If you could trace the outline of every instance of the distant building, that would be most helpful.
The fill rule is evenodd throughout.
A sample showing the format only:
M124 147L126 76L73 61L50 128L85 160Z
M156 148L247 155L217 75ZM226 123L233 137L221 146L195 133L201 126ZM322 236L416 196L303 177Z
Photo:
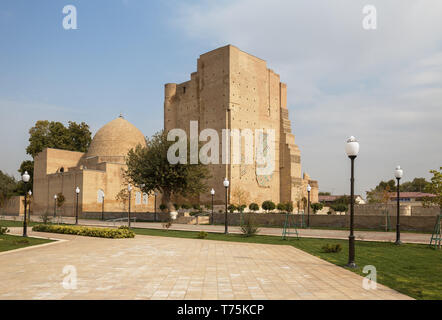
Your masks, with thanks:
M324 204L325 205L330 205L336 202L336 200L345 196L346 196L350 197L347 195L319 195L318 198L319 198L319 202ZM366 201L359 195L355 195L355 204L366 204Z
M419 192L400 192L399 201L405 203L413 205L422 205L422 202L424 198L429 197L435 197L435 195L434 194ZM394 203L397 202L397 194L396 192L392 192L388 195L390 196L389 201Z
M52 213L54 209L54 195L62 193L65 198L65 202L61 208L57 208L57 214L73 216L76 210L76 186L80 189L78 202L79 206L79 213L88 212L99 212L103 209L107 212L122 212L127 211L127 205L117 199L117 194L122 190L127 188L123 175L123 171L126 167L125 157L128 151L138 145L146 146L146 141L142 132L121 116L102 127L94 136L87 153L47 148L37 155L34 160L34 201L32 210L35 214ZM131 211L136 212L153 211L154 203L153 195L144 194L135 185L131 195Z

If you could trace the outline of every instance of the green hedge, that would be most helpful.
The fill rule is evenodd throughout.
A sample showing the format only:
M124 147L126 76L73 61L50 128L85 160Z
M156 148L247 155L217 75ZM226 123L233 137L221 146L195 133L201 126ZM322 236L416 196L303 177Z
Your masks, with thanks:
M117 229L113 228L101 228L93 227L75 226L47 225L41 224L33 227L32 229L33 231L54 233L69 234L84 236L96 237L107 238L132 238L135 236L134 232L123 226Z

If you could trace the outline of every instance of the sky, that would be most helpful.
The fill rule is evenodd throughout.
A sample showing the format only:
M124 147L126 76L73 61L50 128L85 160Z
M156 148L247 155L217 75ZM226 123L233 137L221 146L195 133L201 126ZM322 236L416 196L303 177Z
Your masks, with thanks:
M350 163L344 152L346 137L355 136L361 145L355 166L356 183L355 192L363 196L381 180L393 179L395 166L400 165L404 170L404 182L417 177L430 178L429 170L442 167L442 18L442 1L438 0L332 0L309 0L153 1L131 0L41 0L37 1L1 0L0 8L0 170L18 177L17 170L22 160L31 158L25 152L29 137L28 130L39 120L88 122L93 133L121 113L148 137L163 128L164 83L187 81L196 69L196 61L200 54L230 44L267 61L267 66L279 74L288 87L288 109L296 142L301 150L303 172L319 181L320 191L328 191L334 194L349 194ZM62 10L65 5L75 5L77 12L77 30L65 30L62 23L64 16ZM363 9L367 4L376 7L376 29L364 30L362 23L365 16Z

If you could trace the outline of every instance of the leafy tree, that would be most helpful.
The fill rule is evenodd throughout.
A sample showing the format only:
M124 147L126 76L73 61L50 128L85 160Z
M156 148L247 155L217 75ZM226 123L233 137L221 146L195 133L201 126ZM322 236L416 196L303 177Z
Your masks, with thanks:
M429 184L426 186L425 191L428 193L434 194L436 196L434 197L425 197L423 202L424 206L436 205L439 206L440 210L440 214L442 214L442 168L441 166L439 170L432 170L429 172L433 174L433 176Z
M254 211L254 212L259 210L259 205L256 203L252 203L249 205L249 209L252 211Z
M34 158L37 154L41 152L46 148L53 148L67 150L71 151L86 152L91 142L91 133L87 124L83 122L79 124L75 122L69 121L66 128L61 122L57 122L45 120L39 120L34 124L36 125L29 130L29 144L26 149L26 152ZM22 162L18 171L22 175L26 170L31 177L29 184L31 189L33 185L34 160L26 160ZM21 193L24 194L24 187Z
M287 202L285 205L285 209L287 212L292 213L294 208L293 207L293 202L291 201Z
M87 124L83 122L79 124L71 121L68 122L68 127L66 127L60 122L44 120L39 120L29 131L30 136L29 140L29 144L25 151L33 157L34 157L46 148L53 148L73 151L86 152L91 142L91 133Z
M17 186L17 182L13 177L9 175L4 173L0 170L0 208L3 208L11 197L16 194Z
M278 203L276 207L279 211L285 211L286 209L286 205L283 203Z
M329 207L332 209L337 212L347 212L348 208L349 207L345 204L339 203L337 204L333 204Z
M206 182L209 177L208 167L200 163L196 164L170 164L167 157L169 147L175 142L167 140L167 134L161 131L147 140L147 147L143 147L139 145L134 149L130 150L126 159L127 169L124 175L135 185L142 185L142 191L148 194L158 189L163 195L163 200L169 211L173 211L172 196L193 196L198 194L207 190ZM190 147L188 145L188 160Z
M240 212L242 210L240 209L242 206L246 206L245 204L249 202L250 197L250 193L239 186L235 186L232 190L232 196L231 203L235 204L238 210L239 208Z
M400 191L405 192L424 192L428 185L432 184L424 179L426 178L415 178L411 181L400 184Z
M274 210L276 206L274 205L276 204L271 201L267 200L262 203L261 207L268 212Z
M314 215L315 214L319 211L322 210L324 205L321 203L313 203L310 205L313 210Z

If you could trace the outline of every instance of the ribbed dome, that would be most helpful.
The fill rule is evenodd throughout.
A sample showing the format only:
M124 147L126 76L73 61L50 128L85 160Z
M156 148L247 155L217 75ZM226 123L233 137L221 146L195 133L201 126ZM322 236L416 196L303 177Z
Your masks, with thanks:
M126 156L129 150L136 147L139 144L146 147L146 141L144 136L141 131L129 122L121 117L119 117L104 125L95 135L88 150L87 157L93 157L97 156L104 157L115 157Z

